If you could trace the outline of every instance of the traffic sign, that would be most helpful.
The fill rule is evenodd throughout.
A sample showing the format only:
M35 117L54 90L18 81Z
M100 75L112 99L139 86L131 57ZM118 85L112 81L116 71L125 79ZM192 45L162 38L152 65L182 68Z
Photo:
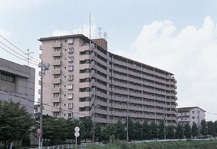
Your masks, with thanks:
M75 127L75 131L77 132L81 129L79 127Z
M37 129L37 132L40 133L41 133L41 129Z
M37 133L37 137L41 137L41 133Z
M80 133L79 132L75 132L74 135L77 137L79 137Z

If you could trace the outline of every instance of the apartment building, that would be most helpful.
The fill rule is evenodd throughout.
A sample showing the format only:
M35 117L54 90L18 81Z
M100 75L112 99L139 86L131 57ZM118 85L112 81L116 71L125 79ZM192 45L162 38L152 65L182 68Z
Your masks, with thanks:
M187 122L191 127L193 124L194 123L198 125L200 124L201 120L205 120L205 113L206 111L201 108L197 106L193 107L187 107L177 108L178 110L178 123L182 125L183 127Z
M12 101L16 102L20 102L21 105L26 107L27 111L32 114L34 114L34 102L35 82L35 69L25 65L21 65L1 58L0 59L0 100L8 100L12 99Z
M81 34L77 34L73 35L57 36L40 38L41 43L40 48L41 52L40 57L46 64L51 63L50 69L46 73L44 77L44 86L43 91L44 109L43 113L59 117L81 119L85 117L94 117L94 120L102 124L111 123L115 123L119 118L124 122L127 116L130 116L133 120L137 120L143 122L143 120L154 121L158 122L165 118L167 126L168 124L177 125L177 109L176 84L177 82L172 73L138 62L110 52L107 49L107 42L104 38L98 39L90 39Z

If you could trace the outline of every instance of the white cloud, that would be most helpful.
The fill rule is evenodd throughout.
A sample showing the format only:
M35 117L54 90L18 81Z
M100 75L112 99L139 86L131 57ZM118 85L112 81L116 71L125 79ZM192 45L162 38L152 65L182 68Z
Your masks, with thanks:
M201 28L197 28L193 26L188 26L183 29L178 33L175 33L176 28L171 21L166 20L160 22L156 21L149 25L144 25L142 30L140 34L132 46L134 49L134 51L129 52L119 51L114 52L125 56L168 71L174 73L176 78L178 82L178 99L179 106L198 106L209 112L216 113L217 97L216 91L217 87L217 41L217 25L214 24L211 18L209 16L204 19L204 22ZM207 114L206 117L209 120L217 120L216 116Z
M53 36L60 36L65 35L69 35L72 34L68 31L55 30L53 33Z

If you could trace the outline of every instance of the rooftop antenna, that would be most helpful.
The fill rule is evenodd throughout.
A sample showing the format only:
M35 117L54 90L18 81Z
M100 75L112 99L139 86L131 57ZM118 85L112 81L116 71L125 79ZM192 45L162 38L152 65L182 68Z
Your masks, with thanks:
M99 34L99 38L101 38L101 29L103 28L99 27L98 26Z
M103 32L104 36L105 41L108 37L106 36L109 35L105 32L104 33Z
M83 28L81 28L82 30L82 35L83 33Z
M91 39L91 12L89 12L89 39Z

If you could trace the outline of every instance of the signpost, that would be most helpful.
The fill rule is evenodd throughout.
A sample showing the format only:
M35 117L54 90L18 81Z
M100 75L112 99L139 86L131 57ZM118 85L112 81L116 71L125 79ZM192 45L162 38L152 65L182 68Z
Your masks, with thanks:
M41 133L41 129L37 129L37 136L39 139L39 148L40 146L40 141Z
M81 129L79 127L75 127L74 131L75 130L74 136L75 134L76 144L76 148L77 146L77 137L81 136L80 135L79 130Z

